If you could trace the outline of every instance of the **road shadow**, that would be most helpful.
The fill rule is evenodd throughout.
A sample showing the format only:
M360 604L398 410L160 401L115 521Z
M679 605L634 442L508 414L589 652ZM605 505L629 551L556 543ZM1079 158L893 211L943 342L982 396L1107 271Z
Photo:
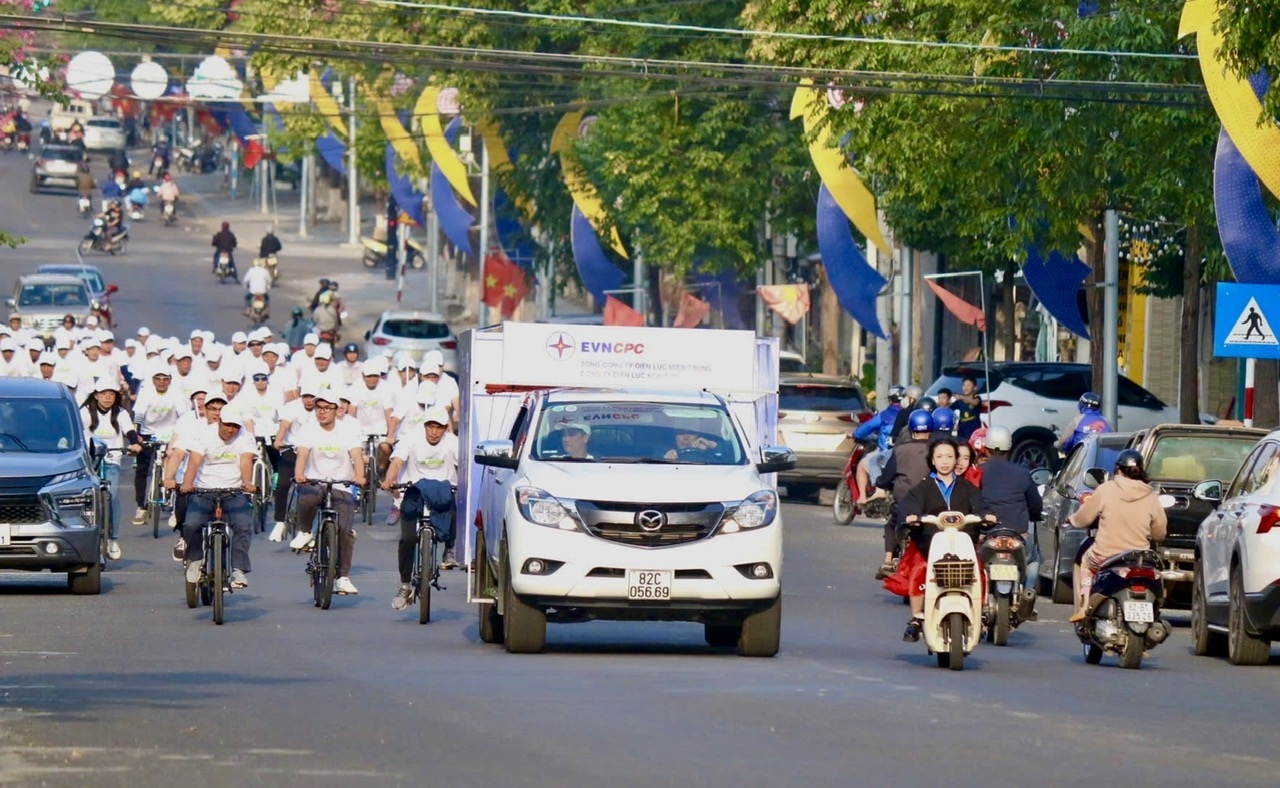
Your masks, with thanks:
M922 644L911 644L920 650L909 654L903 652L892 657L895 662L939 669L936 655L926 653ZM984 669L985 662L975 656L977 652L964 656L963 665L963 671Z
M73 596L67 584L65 573L18 573L0 573L0 597L11 596ZM103 573L100 593L107 594L117 585L126 585L121 581L112 581L107 573Z

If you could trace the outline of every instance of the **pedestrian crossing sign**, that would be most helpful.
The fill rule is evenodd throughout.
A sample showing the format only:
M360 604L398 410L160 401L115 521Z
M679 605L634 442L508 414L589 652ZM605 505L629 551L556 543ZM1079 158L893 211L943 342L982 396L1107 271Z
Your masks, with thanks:
M1270 309L1275 316L1280 317L1280 285L1249 285L1220 283L1217 288L1217 301L1215 311L1215 356L1272 359L1280 359L1280 341L1265 310Z

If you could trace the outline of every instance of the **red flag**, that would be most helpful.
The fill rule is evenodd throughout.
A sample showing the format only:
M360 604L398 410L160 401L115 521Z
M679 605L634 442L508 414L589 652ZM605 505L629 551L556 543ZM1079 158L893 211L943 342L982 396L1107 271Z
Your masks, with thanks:
M246 169L254 169L262 158L264 154L264 149L260 141L256 139L251 139L245 144L244 151L244 165Z
M938 285L933 280L927 279L925 281L937 297L954 316L964 324L976 326L982 332L986 332L986 319L981 309Z
M637 311L611 295L606 295L606 301L603 312L603 324L607 326L621 326L642 327L646 324L644 317Z
M793 325L806 315L810 308L809 289L807 284L795 284L791 285L781 285L759 286L756 291L768 306L790 324Z
M674 328L694 328L700 325L709 313L711 308L709 303L685 291L681 291L679 308L673 324Z
M501 251L490 253L485 259L482 302L493 308L501 309L504 318L511 316L527 294L528 290L523 271L506 257Z

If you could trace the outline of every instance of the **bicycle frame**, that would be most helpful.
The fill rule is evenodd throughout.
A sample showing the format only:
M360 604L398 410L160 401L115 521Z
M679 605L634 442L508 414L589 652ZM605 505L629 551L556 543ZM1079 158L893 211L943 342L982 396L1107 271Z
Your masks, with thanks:
M427 624L430 619L430 588L443 592L447 588L440 585L440 562L438 533L432 523L432 512L425 504L417 526L417 546L413 574L410 582L419 606L419 624ZM393 490L403 492L415 485L411 483L393 485ZM456 486L452 488L456 505Z
M333 486L340 484L354 484L350 481L306 479L304 485L316 487L320 492L320 504L317 509L318 519L308 526L315 535L307 570L313 592L315 605L326 611L331 605L340 548L338 532L338 513L333 504Z
M211 603L213 610L213 623L222 626L224 619L223 595L233 593L229 583L231 529L223 515L223 501L242 492L238 487L205 490L197 490L192 494L214 501L214 510L208 521L202 526L204 554L200 581L196 584L202 596Z

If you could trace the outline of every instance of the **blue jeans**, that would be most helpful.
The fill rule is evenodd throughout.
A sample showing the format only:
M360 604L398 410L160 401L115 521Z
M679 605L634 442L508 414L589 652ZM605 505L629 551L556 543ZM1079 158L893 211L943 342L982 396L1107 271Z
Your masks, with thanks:
M111 497L110 525L108 536L110 540L118 540L119 533L121 512L120 511L120 464L104 463L103 474L109 488Z
M223 520L231 527L231 566L247 573L251 571L249 548L252 532L252 510L248 495L243 493L223 499ZM188 562L197 562L203 559L203 527L212 518L215 503L213 499L199 494L198 490L189 496L188 510L183 529L183 537L186 542L186 558Z

